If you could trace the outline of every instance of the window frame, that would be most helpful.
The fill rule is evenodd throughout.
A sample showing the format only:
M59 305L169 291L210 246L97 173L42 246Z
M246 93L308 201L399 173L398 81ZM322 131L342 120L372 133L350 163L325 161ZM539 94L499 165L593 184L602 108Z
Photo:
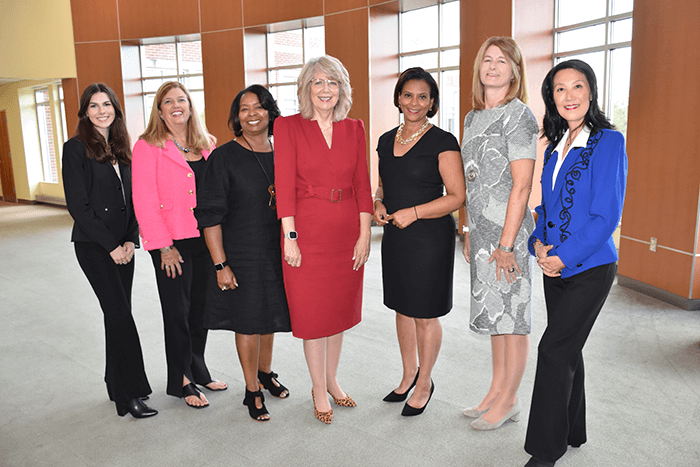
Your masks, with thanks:
M195 88L187 87L187 90L192 94L201 92L204 96L204 71L202 66L202 73L181 73L181 44L191 42L199 42L201 51L201 36L197 34L183 36L169 36L157 38L142 39L138 43L140 97L144 111L144 126L148 125L152 109L152 105L149 106L148 96L155 96L158 91L145 91L145 83L152 80L175 81L182 83L184 79L202 77L202 87ZM165 45L167 44L175 44L175 50L176 74L172 74L159 76L144 76L143 71L143 60L146 46L157 45ZM197 110L204 122L205 111L204 104L200 105L198 103ZM203 104L206 99L202 99Z
M409 57L433 53L437 53L437 67L431 68L424 68L427 72L437 76L436 81L440 90L444 89L443 82L443 72L456 71L458 74L458 83L461 75L461 72L458 59L456 65L448 66L442 66L442 56L445 51L456 50L460 53L460 44L446 46L442 44L443 5L456 2L459 3L460 0L437 0L434 4L428 5L423 5L419 8L403 10L399 13L398 38L399 48L398 58L399 74L404 71L403 61L404 57ZM437 43L437 47L417 50L409 52L403 52L403 22L401 16L405 13L434 7L438 7ZM443 112L444 96L441 91L440 107L437 114L430 120L436 120L435 125L447 131L451 130L443 128ZM458 96L456 101L457 113L457 117L455 130L457 134L454 135L458 138L461 127L459 120L460 116L460 100ZM403 114L399 117L403 122Z
M552 63L556 65L567 58L592 53L603 52L604 73L602 77L597 77L599 92L600 106L608 117L612 119L613 111L613 104L610 97L611 84L612 52L617 49L632 48L632 40L613 42L613 22L629 19L633 21L633 9L625 13L612 14L613 0L606 0L606 15L590 20L565 26L558 26L559 19L560 5L563 0L556 0L554 6L554 13L553 48ZM605 32L605 43L601 45L576 49L564 52L558 52L559 34L598 25L604 24Z
M303 67L310 57L308 55L306 36L308 29L320 27L323 31L324 35L324 54L325 52L325 25L323 22L323 17L318 17L295 21L269 25L265 34L265 75L267 87L270 92L275 95L275 88L294 87L294 93L296 105L294 113L299 113L299 105L297 93L297 80L272 83L270 81L270 76L274 71L299 69ZM271 35L284 32L294 31L295 30L301 30L302 60L301 64L270 66L270 43Z

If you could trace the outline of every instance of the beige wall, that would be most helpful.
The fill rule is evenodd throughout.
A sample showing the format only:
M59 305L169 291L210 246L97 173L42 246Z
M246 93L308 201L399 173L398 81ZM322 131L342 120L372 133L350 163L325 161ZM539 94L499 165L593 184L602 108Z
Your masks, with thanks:
M76 70L73 37L70 0L3 0L0 4L0 77L16 79L46 79L76 77Z

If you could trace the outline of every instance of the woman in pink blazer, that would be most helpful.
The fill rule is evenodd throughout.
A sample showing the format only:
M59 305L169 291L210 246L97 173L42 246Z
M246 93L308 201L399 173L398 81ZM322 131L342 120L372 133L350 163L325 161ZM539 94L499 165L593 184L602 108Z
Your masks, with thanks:
M206 245L198 229L193 211L196 205L197 181L202 178L208 156L215 143L198 117L188 90L178 82L166 82L157 91L148 126L133 149L133 196L135 213L140 226L143 246L151 255L155 269L164 322L166 354L168 373L167 393L177 397L184 397L187 405L196 408L208 407L208 401L195 384L214 391L227 389L226 384L212 379L205 363L204 356L207 332L203 326L202 314L206 289L206 268L213 267Z

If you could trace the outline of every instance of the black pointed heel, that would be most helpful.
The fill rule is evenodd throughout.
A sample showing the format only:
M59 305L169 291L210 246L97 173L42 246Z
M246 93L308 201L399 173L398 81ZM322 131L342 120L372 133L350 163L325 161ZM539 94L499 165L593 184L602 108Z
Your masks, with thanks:
M265 422L269 421L269 418L263 419L259 418L265 415L269 415L269 413L265 406L264 401L265 400L262 391L251 392L246 387L245 396L242 404L248 407L249 414L252 419L259 422ZM255 399L259 397L260 398L262 407L257 409Z
M135 398L124 402L116 403L117 412L120 417L122 417L129 413L135 418L139 419L154 416L158 414L158 411L149 407L139 398Z
M408 402L404 405L401 415L404 416L414 416L422 414L430 401L432 397L435 387L434 383L431 378L431 388L429 397L425 404L420 408L415 408L409 405Z
M420 372L420 368L418 368L416 375L411 385L405 392L400 394L393 391L383 398L383 401L388 402L401 402L405 401L408 395L411 390L415 386Z

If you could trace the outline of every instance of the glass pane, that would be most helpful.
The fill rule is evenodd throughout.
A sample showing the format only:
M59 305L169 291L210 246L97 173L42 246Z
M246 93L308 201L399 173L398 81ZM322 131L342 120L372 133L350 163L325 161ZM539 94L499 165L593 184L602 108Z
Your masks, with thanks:
M145 126L148 125L155 99L155 94L144 94L144 112Z
M605 24L599 24L597 25L573 30L557 34L557 40L558 46L556 52L565 52L592 47L605 45L606 40L605 35Z
M628 19L612 22L612 43L627 42L632 40L632 18Z
M439 125L442 129L451 133L459 140L459 133L461 126L459 111L459 101L460 97L459 88L459 70L442 72L440 87Z
M204 87L203 75L195 76L181 77L179 81L190 91L195 90L202 90Z
M145 79L143 82L143 92L156 92L163 83L174 80L170 78L153 78L151 79Z
M433 52L429 53L416 55L405 56L401 57L401 71L405 70L412 67L421 67L425 69L432 69L437 68L438 64L437 63L438 56L437 52Z
M438 5L407 12L401 14L401 27L400 48L402 53L434 48L438 48Z
M54 141L54 137L53 123L51 117L50 105L45 104L41 104L36 107L38 122L38 126L41 149L42 164L43 170L43 181L54 183L58 183L58 173L56 161L56 153ZM48 90L44 89L37 92L45 95L48 100Z
M203 73L201 45L201 41L193 41L191 42L185 42L179 43L180 61L180 74L199 74Z
M451 46L460 44L460 2L458 1L442 4L441 44L440 42L441 47Z
M169 76L177 75L177 59L175 42L174 43L158 44L141 46L141 55L142 77Z
M603 108L604 95L605 63L605 53L602 51L590 53L559 58L556 63L571 59L579 59L589 64L593 69L595 74L598 87L599 105Z
M440 66L444 68L445 67L459 66L460 53L459 49L452 49L446 50L441 52L440 61Z
M286 83L292 84L296 84L297 79L302 68L291 68L293 69L288 69L270 70L269 73L268 82L271 84Z
M630 70L631 64L631 47L626 47L611 51L610 76L610 100L612 107L608 115L619 131L626 135L629 98Z
M205 116L205 100L203 91L197 91L193 92L190 92L195 109L198 113L203 123L207 122L206 121Z
M293 30L268 34L268 67L274 67L292 65L303 65L303 53L302 32L300 28Z
M634 2L633 0L612 0L612 14L614 15L618 14L632 11Z
M289 116L298 113L297 89L296 85L291 85L287 86L271 86L269 89L271 93L276 100L282 116Z
M35 96L36 102L37 104L42 103L47 103L49 100L48 90L45 87L44 89L40 89L35 91Z
M305 58L304 62L308 61L309 59L321 56L325 54L325 30L323 26L308 28L304 30L305 50Z
M587 0L584 5L578 0L558 0L557 4L558 8L558 22L556 27L566 26L605 17L606 15L606 0Z

